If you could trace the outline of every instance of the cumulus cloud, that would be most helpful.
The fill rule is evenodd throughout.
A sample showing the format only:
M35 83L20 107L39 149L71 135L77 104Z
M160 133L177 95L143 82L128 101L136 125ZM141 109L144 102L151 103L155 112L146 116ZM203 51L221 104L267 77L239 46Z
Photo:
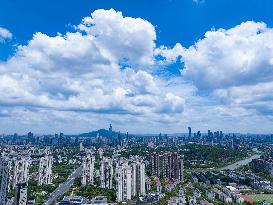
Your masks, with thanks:
M199 89L214 89L251 84L255 84L261 82L268 82L273 80L273 43L272 39L273 33L273 29L269 28L264 23L246 22L228 30L222 29L213 31L209 31L205 34L205 38L200 40L194 45L185 50L183 54L183 60L185 64L185 68L182 73L183 76L192 80Z
M78 25L78 29L85 32L93 37L97 46L99 47L102 53L112 60L118 63L134 65L140 65L145 66L153 64L153 51L155 47L156 34L154 26L149 22L140 18L123 17L122 12L117 12L113 9L107 10L100 9L93 12L90 17L85 17L80 25Z
M184 68L181 68L182 78L193 84L197 88L199 92L206 94L207 98L226 106L234 106L256 112L256 114L269 116L273 114L273 98L272 94L273 84L273 29L268 27L264 22L258 22L248 21L229 29L223 29L213 30L206 32L204 38L199 40L193 45L188 48L184 48L181 44L177 44L172 48L162 46L156 49L155 55L162 57L160 62L166 65L173 63L180 59L184 64Z
M10 39L12 38L12 34L8 29L1 27L0 28L0 43L4 42L5 40Z
M273 76L273 30L263 23L251 22L246 22L229 29L221 29L208 31L203 38L188 48L183 47L179 42L172 48L165 46L156 46L156 36L155 27L149 22L140 18L124 17L121 12L111 10L96 10L74 27L76 31L52 36L39 32L34 34L27 44L18 46L15 54L5 62L0 62L0 118L6 118L1 123L2 127L11 127L15 121L20 123L21 129L36 127L39 131L52 129L62 131L66 128L71 132L77 132L88 129L94 129L104 126L111 122L122 128L124 125L135 132L155 132L164 125L164 130L173 131L178 131L189 125L198 125L200 129L206 129L212 126L220 129L246 128L250 125L263 122L263 128L269 131L271 123L269 119L273 112L272 100ZM184 66L181 70L181 76L168 76L155 74L154 70L176 63L180 60Z
M22 45L17 48L16 54L6 62L0 64L0 106L5 107L13 107L34 110L47 110L51 112L76 112L80 115L88 113L99 114L111 116L116 115L142 116L147 119L151 116L163 116L170 118L183 112L184 108L184 101L182 97L166 89L159 78L149 73L149 68L154 62L154 53L156 36L154 27L148 22L139 18L123 17L122 13L112 10L98 10L92 13L90 17L84 18L81 24L77 26L76 32L69 32L63 35L51 36L41 33L35 33L27 45Z

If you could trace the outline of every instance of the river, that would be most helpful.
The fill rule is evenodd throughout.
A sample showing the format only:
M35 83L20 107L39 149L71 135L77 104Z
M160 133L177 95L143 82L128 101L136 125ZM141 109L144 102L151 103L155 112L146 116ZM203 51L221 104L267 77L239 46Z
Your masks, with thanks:
M248 164L254 159L261 158L259 157L263 154L260 152L256 151L256 154L253 155L249 157L242 160L238 161L234 163L218 169L218 170L222 171L220 170L234 170L240 167Z

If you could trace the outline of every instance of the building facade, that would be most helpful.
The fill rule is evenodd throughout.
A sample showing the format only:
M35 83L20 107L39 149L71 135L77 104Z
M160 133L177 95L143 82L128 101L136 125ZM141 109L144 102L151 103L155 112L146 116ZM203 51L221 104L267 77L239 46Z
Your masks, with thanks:
M90 185L94 185L94 173L95 157L91 154L90 153L83 159L82 168L82 186Z
M9 169L8 162L5 160L0 158L0 205L5 205L6 203L6 199L8 187L9 175Z
M29 167L30 163L28 159L24 158L19 159L15 160L14 165L13 183L13 188L15 189L17 184L22 183L27 183L28 181L28 177Z
M184 168L183 163L183 158L180 157L176 152L172 153L169 152L161 153L154 152L151 157L150 162L151 170L152 172L152 176L156 176L160 178L164 178L173 179L183 180L184 176L183 175Z
M118 163L116 166L116 182L117 198L117 202L119 202L131 200L132 194L132 169L128 164L128 162L123 162L125 163Z
M101 188L113 189L113 177L114 173L113 168L113 163L111 158L103 158L101 162L100 169L100 182Z
M41 158L39 164L39 174L38 183L39 185L46 184L51 184L52 182L52 177L53 179L52 173L53 157L51 156L46 155L46 156Z

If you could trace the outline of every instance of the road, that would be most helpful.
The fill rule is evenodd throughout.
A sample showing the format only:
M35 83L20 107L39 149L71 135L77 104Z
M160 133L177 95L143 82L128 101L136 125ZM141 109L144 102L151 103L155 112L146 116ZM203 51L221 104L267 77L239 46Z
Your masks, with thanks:
M82 166L80 166L70 175L66 181L58 186L49 196L43 204L44 205L48 205L55 201L57 198L57 197L61 196L66 193L73 184L75 179L76 178L81 175L82 171Z

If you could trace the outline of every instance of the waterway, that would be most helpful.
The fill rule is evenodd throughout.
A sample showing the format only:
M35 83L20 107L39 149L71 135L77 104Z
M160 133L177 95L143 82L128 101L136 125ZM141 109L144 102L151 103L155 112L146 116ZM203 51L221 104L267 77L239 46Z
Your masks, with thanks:
M254 159L260 158L260 157L262 154L262 152L257 151L257 149L252 150L256 152L256 153L251 156L244 159L236 162L232 164L226 166L219 169L217 170L234 170L240 167L248 164Z

